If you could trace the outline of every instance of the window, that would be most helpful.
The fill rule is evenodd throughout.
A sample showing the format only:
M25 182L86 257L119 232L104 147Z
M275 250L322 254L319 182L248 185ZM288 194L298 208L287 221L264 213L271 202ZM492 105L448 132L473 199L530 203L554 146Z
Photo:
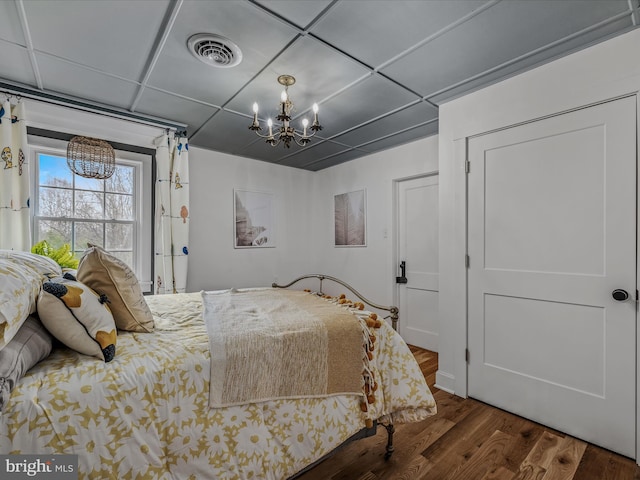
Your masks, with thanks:
M116 150L116 168L113 176L105 180L89 179L73 174L67 166L66 157L66 142L34 137L30 141L32 163L35 177L33 195L33 243L46 240L56 248L68 242L79 259L89 243L101 246L130 266L136 274L144 291L151 291L151 265L152 261L151 228L151 156Z

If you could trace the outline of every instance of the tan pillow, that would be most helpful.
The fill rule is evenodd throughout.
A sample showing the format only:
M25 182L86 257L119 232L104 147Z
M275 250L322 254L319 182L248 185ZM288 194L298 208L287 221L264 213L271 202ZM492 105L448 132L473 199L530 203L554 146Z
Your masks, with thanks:
M77 279L99 293L106 295L110 301L109 306L112 312L118 329L127 331L144 332L151 332L154 328L154 322L152 314L145 300L134 272L122 261L98 246L90 246L83 255L80 261L77 272Z

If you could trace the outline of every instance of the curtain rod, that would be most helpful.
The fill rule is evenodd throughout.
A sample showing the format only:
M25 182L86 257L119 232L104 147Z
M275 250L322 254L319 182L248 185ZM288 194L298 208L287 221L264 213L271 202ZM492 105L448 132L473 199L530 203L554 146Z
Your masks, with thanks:
M170 130L175 130L177 134L182 134L186 135L186 124L166 120L159 118L142 115L138 115L128 111L76 99L60 95L56 95L44 92L36 91L30 88L9 84L4 82L0 82L0 94L11 96L18 98L27 98L61 106L72 108L78 110L112 117Z

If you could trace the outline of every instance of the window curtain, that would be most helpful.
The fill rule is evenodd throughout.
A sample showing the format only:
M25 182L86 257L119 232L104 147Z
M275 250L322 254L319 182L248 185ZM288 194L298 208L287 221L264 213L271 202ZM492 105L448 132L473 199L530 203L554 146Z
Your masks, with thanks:
M0 249L10 249L24 251L29 251L31 247L30 209L30 182L25 115L25 104L19 100L15 106L7 99L0 108Z
M188 159L188 138L165 134L156 141L157 151L156 155L155 212L155 286L154 290L156 294L185 292L186 286L188 263L189 213L189 182Z

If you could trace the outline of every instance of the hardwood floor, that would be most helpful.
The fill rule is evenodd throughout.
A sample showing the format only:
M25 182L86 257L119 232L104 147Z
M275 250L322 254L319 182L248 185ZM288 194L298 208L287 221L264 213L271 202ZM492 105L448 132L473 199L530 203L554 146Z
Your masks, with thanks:
M456 397L434 387L438 358L436 353L411 347L438 404L438 415L419 423L397 426L394 438L395 452L389 461L384 460L386 433L385 428L379 428L376 436L353 442L299 478L303 480L375 480L379 479L444 480L640 480L640 469L634 461L475 400Z

